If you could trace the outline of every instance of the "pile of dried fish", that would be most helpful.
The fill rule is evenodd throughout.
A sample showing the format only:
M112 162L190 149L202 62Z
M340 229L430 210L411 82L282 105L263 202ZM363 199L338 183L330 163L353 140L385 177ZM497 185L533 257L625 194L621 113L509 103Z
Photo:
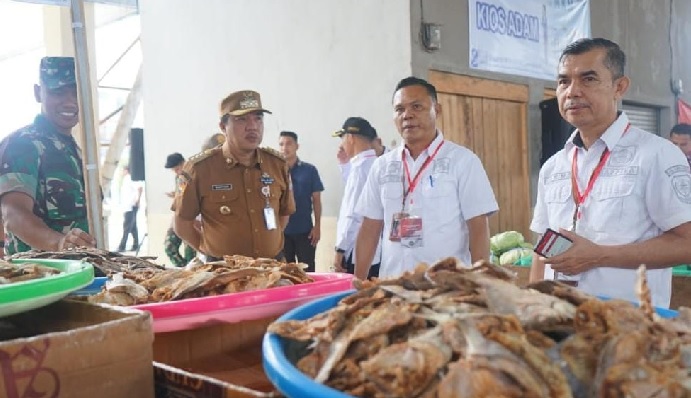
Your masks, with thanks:
M354 396L363 397L464 397L578 397L691 397L691 310L683 309L675 320L661 319L653 312L644 272L639 273L641 308L620 300L602 301L556 281L542 281L522 289L515 285L507 271L494 265L482 264L470 269L460 268L453 259L447 259L429 268L423 265L400 279L361 283L357 292L341 300L337 306L308 320L273 323L268 330L288 339L288 354L300 370L317 381Z
M163 270L147 268L132 269L115 275L106 284L102 292L88 298L89 302L119 305L125 306L209 296L300 284L314 281L304 270L307 265L295 263L281 263L272 259L256 259L240 256L226 256L223 261L202 264L183 269L167 269Z
M17 253L9 257L9 259L50 259L73 260L84 260L94 266L95 270L95 276L107 276L114 273L143 268L165 269L162 265L156 264L150 261L153 257L143 257L125 256L119 253L93 248L79 247L81 248L71 248L56 252L34 250L25 252Z
M35 263L27 263L15 264L0 260L0 285L5 284L9 284L29 280L38 279L61 273L58 269Z

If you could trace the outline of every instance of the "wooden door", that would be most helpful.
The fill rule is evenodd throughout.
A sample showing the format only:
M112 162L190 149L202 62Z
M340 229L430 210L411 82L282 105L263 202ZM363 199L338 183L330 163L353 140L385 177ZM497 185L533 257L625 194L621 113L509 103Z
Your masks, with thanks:
M440 103L442 107L442 114L439 121L445 138L471 149L481 159L487 173L500 209L498 213L490 218L490 234L510 230L520 231L528 240L532 237L529 228L532 211L530 200L530 182L528 165L527 116L528 90L527 86L430 71L430 82L436 86Z

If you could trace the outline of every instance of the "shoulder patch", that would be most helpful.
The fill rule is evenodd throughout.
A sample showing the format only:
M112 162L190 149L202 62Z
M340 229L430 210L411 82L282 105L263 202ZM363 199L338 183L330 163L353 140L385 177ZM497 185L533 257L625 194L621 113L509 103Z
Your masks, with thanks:
M181 174L176 177L177 182L176 191L176 196L178 196L184 194L186 188L188 183L190 180L190 178L188 174L184 172L181 173Z
M259 149L261 150L280 159L285 161L285 159L283 155L278 151L272 148L268 147L263 147Z
M186 163L188 163L191 165L198 163L208 158L214 154L215 153L220 151L221 147L219 146L217 147L205 150L192 156L188 159Z

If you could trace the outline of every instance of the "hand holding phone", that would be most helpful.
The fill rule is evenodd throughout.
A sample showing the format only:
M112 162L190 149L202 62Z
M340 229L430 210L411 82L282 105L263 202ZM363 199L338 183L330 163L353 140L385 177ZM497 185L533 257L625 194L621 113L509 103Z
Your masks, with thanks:
M549 228L548 228L543 235L535 247L534 252L543 257L548 258L561 254L569 249L572 245L573 241L565 236Z

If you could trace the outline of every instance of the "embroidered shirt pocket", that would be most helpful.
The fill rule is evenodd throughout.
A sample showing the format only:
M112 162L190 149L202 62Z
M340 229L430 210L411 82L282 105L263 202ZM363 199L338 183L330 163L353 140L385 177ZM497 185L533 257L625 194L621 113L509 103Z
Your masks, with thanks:
M612 181L603 180L597 182L591 194L591 203L588 203L585 211L590 213L588 216L588 223L594 231L603 232L614 232L629 229L623 217L625 201L634 194L635 185L635 181L620 180Z
M395 199L402 200L403 192L402 184L398 181L394 182L386 182L382 184L382 197L388 200Z
M549 205L561 205L572 199L571 196L571 184L567 182L563 183L556 183L547 185L545 189L545 202Z

